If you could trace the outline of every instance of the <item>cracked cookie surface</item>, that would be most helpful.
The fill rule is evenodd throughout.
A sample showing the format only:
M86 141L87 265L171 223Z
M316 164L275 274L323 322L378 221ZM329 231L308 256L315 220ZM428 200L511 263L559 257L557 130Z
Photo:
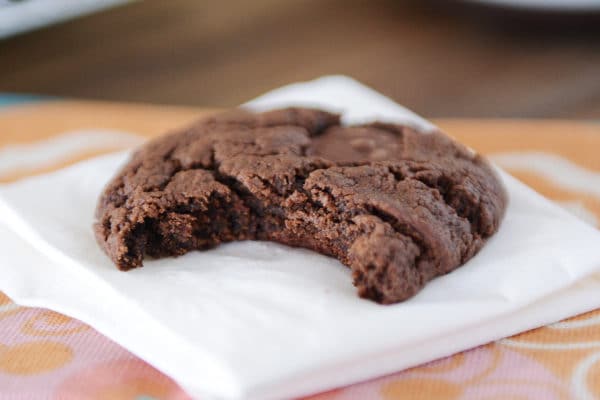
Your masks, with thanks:
M336 258L349 267L359 295L381 303L395 303L413 296L432 278L450 272L470 259L498 229L507 201L504 189L486 160L440 132L420 133L404 126L382 123L342 127L338 115L314 109L290 108L256 114L238 109L206 118L187 128L153 140L138 150L107 186L97 205L95 231L98 242L119 269L124 270L142 266L144 256L159 257L181 255L189 251L207 249L224 242L243 240L267 240L310 249Z

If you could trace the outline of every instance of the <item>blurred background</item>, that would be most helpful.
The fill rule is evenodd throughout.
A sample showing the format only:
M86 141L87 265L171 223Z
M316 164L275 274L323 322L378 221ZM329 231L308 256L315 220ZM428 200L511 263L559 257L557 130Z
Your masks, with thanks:
M482 4L478 1L324 0L272 0L236 1L154 0L125 3L104 0L108 8L78 18L19 34L7 32L10 22L13 30L26 30L30 26L10 15L8 10L43 0L0 0L0 34L4 17L4 38L0 40L0 91L108 100L223 107L236 105L280 85L328 74L348 74L427 117L497 117L600 118L600 33L599 2L592 0L550 0L506 1L519 7ZM488 0L482 3L504 3L500 0ZM31 27L42 19L35 17Z

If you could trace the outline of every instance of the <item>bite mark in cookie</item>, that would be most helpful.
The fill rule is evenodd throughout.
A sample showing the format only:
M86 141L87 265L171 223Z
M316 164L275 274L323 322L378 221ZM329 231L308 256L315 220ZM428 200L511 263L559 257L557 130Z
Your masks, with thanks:
M119 269L126 270L142 266L144 256L160 257L181 255L189 251L207 249L224 242L243 240L267 240L310 249L336 258L349 267L360 296L382 303L394 303L412 297L432 278L450 272L470 259L497 230L506 206L506 194L486 160L439 132L423 134L403 126L379 123L357 126L341 126L338 115L314 109L289 108L258 114L237 110L205 119L188 128L153 140L136 152L128 163L108 185L98 204L95 231L99 243Z

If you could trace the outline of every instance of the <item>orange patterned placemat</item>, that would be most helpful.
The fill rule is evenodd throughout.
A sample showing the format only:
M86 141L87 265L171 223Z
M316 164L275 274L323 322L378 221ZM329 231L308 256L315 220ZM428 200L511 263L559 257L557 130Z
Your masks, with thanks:
M385 377L316 395L312 399L513 399L600 399L600 310L598 310ZM184 399L189 398L171 379L81 322L47 310L17 306L0 293L0 399ZM26 101L0 107L0 182L9 182L28 176L51 171L92 156L129 147L142 140L186 123L209 111L190 108L57 100ZM563 121L499 120L438 120L438 125L459 140L486 154L512 174L590 223L599 226L600 209L600 124Z

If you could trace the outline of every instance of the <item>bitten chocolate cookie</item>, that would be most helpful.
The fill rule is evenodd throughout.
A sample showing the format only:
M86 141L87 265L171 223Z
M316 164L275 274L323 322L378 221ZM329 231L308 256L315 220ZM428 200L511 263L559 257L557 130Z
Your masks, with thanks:
M289 108L258 114L238 110L203 119L191 127L153 140L138 150L108 186L99 200L95 230L98 242L120 270L141 267L144 256L160 257L181 255L192 250L209 249L223 242L242 240L267 240L310 249L336 258L349 267L360 296L382 303L398 302L413 296L432 278L450 272L471 258L498 229L507 201L501 184L485 160L440 132L420 133L404 126L382 123L342 127L338 115L314 109Z

